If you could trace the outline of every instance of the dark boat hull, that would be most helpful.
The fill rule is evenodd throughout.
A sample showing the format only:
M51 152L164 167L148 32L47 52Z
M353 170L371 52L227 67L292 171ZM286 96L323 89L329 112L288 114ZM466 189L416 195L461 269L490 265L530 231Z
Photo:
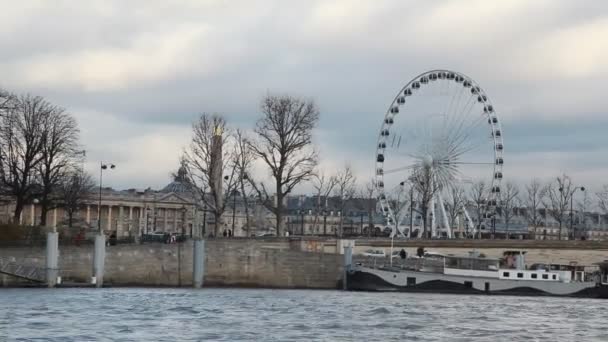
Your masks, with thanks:
M466 284L466 278L446 280L439 277L415 284L405 285L396 284L376 274L372 271L360 270L355 270L348 273L347 280L347 289L354 291L396 292L434 293L455 294L501 295L530 296L554 296L567 297L590 298L599 298L608 299L608 286L602 285L591 286L569 293L553 293L541 289L528 286L514 286L507 288L493 290L489 288L483 289L476 288Z

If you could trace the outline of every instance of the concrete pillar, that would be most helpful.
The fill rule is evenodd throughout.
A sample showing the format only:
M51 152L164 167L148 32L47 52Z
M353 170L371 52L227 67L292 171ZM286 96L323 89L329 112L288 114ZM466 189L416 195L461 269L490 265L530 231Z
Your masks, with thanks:
M193 288L202 288L204 280L205 254L205 240L199 239L195 239L193 246L194 250L193 253Z
M55 209L57 208L53 209L53 229L56 230L57 226L57 209Z
M108 216L107 214L108 219L107 226L107 230L111 231L112 229L111 221L112 219L112 206L110 205L108 205Z
M349 245L344 247L344 265L343 286L343 290L347 290L348 289L347 280L348 274L352 266L352 247L353 246Z
M99 288L103 286L103 280L105 261L105 246L106 248L105 239L105 234L97 234L95 237L94 251L93 266L93 273L95 280L96 287Z
M89 226L91 222L90 217L90 205L87 205L86 214L86 221Z
M46 258L46 276L47 284L49 288L55 287L57 283L58 273L58 252L59 254L58 245L58 232L47 232Z

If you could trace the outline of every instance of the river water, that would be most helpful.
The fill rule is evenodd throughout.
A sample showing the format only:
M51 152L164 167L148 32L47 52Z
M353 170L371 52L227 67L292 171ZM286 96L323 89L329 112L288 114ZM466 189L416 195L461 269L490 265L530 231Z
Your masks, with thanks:
M223 289L172 289L114 288L110 289L0 289L0 341L302 341L576 341L608 341L608 301L585 299L571 299L540 297L517 297L345 292L337 291Z

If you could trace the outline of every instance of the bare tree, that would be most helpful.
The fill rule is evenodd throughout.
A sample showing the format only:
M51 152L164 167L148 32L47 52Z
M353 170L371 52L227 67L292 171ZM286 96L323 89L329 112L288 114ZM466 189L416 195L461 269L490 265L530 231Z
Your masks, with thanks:
M95 188L95 182L90 174L79 170L71 169L73 170L68 171L65 177L62 177L57 190L60 206L63 207L68 217L68 227L72 228L73 222L73 216L85 203L89 199L93 196L93 192Z
M469 195L471 202L474 204L475 208L476 229L481 235L481 226L483 219L484 213L486 208L487 186L483 179L472 184Z
M343 219L345 210L348 204L355 195L356 191L356 178L352 172L351 166L347 164L341 171L339 171L335 178L336 180L336 185L334 190L334 194L338 200L338 209L340 213L339 225L337 235L342 238L343 234L343 227L344 223Z
M545 191L547 195L543 203L547 210L550 216L558 222L559 226L559 238L561 241L562 235L562 229L564 222L568 219L566 214L569 209L569 204L572 194L572 190L573 186L570 178L565 174L556 178L556 179L545 187Z
M319 213L322 211L327 211L328 197L336 185L337 180L335 176L329 177L322 173L315 173L312 178L312 185L315 190L316 201L315 206L315 215L313 223L313 231L317 233L318 229ZM323 230L323 234L325 235L327 231Z
M598 198L598 205L601 211L606 215L608 215L608 184L607 184L603 186L603 191L596 193L596 195Z
M457 185L453 185L450 190L450 198L447 206L448 210L449 224L451 225L452 229L457 228L456 224L458 217L462 215L463 208L466 203L465 193L463 188Z
M250 204L249 202L250 194L248 190L250 183L246 180L250 177L251 169L255 156L249 144L249 140L243 131L238 128L235 132L235 154L233 160L237 175L237 185L240 190L243 200L246 222L245 230L250 234L254 233L252 229L250 214Z
M376 190L376 184L373 178L365 184L360 193L360 197L364 200L365 206L368 216L368 228L367 235L371 237L374 227L373 219L376 206L376 196L375 198Z
M525 186L526 191L524 195L524 204L526 208L525 213L528 224L533 226L535 234L536 234L537 229L541 222L540 211L543 200L545 196L545 189L537 178L533 178L529 184Z
M387 200L390 204L393 211L393 215L396 222L392 222L395 226L397 230L392 233L394 234L399 234L399 227L407 213L410 212L411 206L411 200L410 198L413 190L411 184L408 182L403 181L397 186L391 190L386 192Z
M25 204L34 197L35 173L37 167L43 158L41 151L44 145L44 123L50 112L54 110L53 106L41 97L28 95L15 98L13 103L5 109L3 114L0 118L0 180L3 190L14 197L16 203L13 218L13 222L18 222Z
M225 120L219 115L202 114L197 121L193 123L193 136L189 147L185 152L183 160L188 170L187 175L201 199L213 214L215 220L214 235L217 236L220 228L223 224L223 216L226 206L225 197L235 191L238 184L237 170L231 161L234 156L234 150L229 148Z
M515 209L520 205L519 198L520 191L516 184L511 182L507 182L505 186L501 190L499 197L500 201L500 205L502 210L502 215L505 225L507 232L507 239L509 236L509 226L510 222L515 215L514 209Z
M61 199L57 191L62 181L65 182L64 177L72 178L68 172L74 160L78 139L79 131L77 125L76 120L62 108L54 107L45 118L43 123L41 157L41 161L36 168L37 174L37 181L41 187L40 193L38 195L41 207L41 225L46 227L47 214L49 210L60 205L59 200Z
M9 92L4 90L0 88L0 110L2 110L2 112L0 112L0 114L9 109L14 105L15 96Z
M430 237L427 231L428 221L431 201L437 192L441 189L441 185L435 181L433 172L429 166L421 166L421 167L414 169L410 178L414 188L417 192L419 205L418 210L422 217L423 225L423 232L422 236L426 238Z
M577 227L573 228L574 229L573 236L576 239L586 235L588 227L588 225L586 213L588 209L592 204L590 196L588 191L583 191L583 200L577 201L578 217L577 221L578 221Z
M261 106L262 116L257 122L254 130L257 135L257 141L252 141L250 145L254 152L268 167L275 184L275 200L263 182L258 184L252 182L263 204L276 215L277 235L284 236L284 224L283 220L284 208L284 198L299 184L310 179L317 164L317 154L312 148L312 132L319 120L319 112L314 102L286 95L282 96L268 95L263 98Z

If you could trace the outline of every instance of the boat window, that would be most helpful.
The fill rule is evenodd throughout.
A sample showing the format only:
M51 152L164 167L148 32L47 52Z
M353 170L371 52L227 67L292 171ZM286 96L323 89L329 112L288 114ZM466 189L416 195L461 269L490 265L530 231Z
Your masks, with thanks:
M547 274L543 274L542 277L542 279L548 279L548 275Z
M508 272L503 272L503 277L509 277L510 275L510 273Z
M523 278L523 273L517 273L517 277L519 278Z
M555 273L552 277L553 280L556 280L556 276Z
M407 286L411 286L416 285L416 278L414 277L407 277Z
M473 286L473 282L471 281L465 281L464 284L465 288L472 288Z
M531 276L532 279L537 279L537 274L536 273L532 273Z

